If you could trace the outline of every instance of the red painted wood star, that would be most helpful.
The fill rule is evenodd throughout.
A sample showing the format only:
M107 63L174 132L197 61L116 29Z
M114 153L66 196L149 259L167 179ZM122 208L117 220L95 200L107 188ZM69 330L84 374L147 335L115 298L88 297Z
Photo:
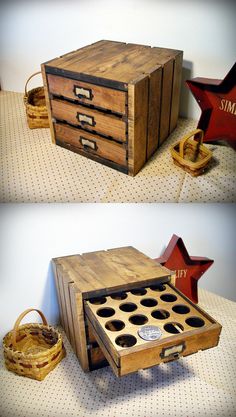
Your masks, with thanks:
M186 248L182 239L174 234L171 239L169 243L162 256L155 259L155 261L176 272L175 286L183 293L195 303L198 303L198 298L197 285L198 281L207 269L211 266L214 261L210 259L205 257L189 256L188 252Z
M203 78L195 78L191 80L187 80L186 82L198 103L202 111L198 124L198 128L202 129L205 133L204 138L204 142L214 141L219 139L223 139L229 142L234 147L236 147L236 62L232 68L223 80L219 80Z

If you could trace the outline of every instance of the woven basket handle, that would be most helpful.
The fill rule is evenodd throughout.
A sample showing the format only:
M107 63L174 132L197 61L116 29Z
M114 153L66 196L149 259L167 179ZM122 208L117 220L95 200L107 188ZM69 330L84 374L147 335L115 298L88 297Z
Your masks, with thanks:
M39 71L35 73L30 76L27 80L25 86L25 95L29 94L27 92L27 90L28 82L36 75L41 74L41 71Z
M181 158L184 158L184 149L185 145L189 139L197 134L200 135L196 138L198 141L198 146L202 145L204 133L203 130L199 129L197 129L189 133L185 136L184 136L180 142L179 147L179 153Z
M33 308L31 308L26 310L22 313L20 315L16 321L14 327L12 331L12 344L14 349L16 346L16 337L19 326L19 325L21 321L24 317L26 315L30 312L33 311L37 311L41 317L44 325L48 325L47 321L45 317L41 311Z

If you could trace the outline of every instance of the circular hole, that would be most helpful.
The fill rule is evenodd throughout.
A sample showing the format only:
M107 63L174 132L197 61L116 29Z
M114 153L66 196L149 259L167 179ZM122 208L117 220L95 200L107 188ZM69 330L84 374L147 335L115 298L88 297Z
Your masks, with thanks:
M98 305L100 304L104 304L106 302L106 298L104 297L99 297L95 298L92 298L88 301L92 304Z
M138 340L132 335L126 334L128 335L122 335L117 337L115 341L116 344L124 348L134 346Z
M137 305L133 303L126 303L122 304L119 306L120 310L124 311L125 312L131 312L137 309Z
M173 334L177 334L184 330L184 328L181 324L174 322L170 323L168 323L164 325L164 328L166 332Z
M161 299L166 302L173 302L177 300L177 297L173 294L164 294L160 296Z
M110 317L114 315L115 314L115 310L112 308L108 308L108 307L106 308L102 308L97 311L97 315L101 317Z
M123 321L119 320L110 320L112 321L108 321L105 325L106 329L110 330L111 331L118 331L122 330L125 326L125 323Z
M201 327L205 325L205 324L204 320L198 317L190 317L185 320L185 321L189 326L194 327Z
M129 318L129 320L132 324L137 325L142 325L146 323L147 323L148 319L146 316L139 314L135 315L134 315Z
M153 307L157 305L157 301L154 299L150 298L146 298L140 301L140 302L143 306L148 307Z
M120 292L118 293L113 294L112 293L111 298L117 300L122 300L127 298L127 294L124 292Z
M165 290L166 288L167 287L163 284L154 284L156 285L151 285L150 288L151 289L154 291L156 291L160 292Z
M184 305L176 305L172 307L172 309L175 313L182 314L186 314L190 312L190 310L188 306Z
M133 295L141 296L146 294L147 293L146 289L142 288L137 288L139 289L134 289L130 291Z
M167 311L162 309L158 310L156 310L151 313L151 314L153 318L163 320L169 317L170 315L171 314Z

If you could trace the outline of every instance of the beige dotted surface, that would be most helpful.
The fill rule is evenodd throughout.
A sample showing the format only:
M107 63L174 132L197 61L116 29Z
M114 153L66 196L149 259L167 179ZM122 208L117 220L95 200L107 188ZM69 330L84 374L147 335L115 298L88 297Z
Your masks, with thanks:
M89 416L96 417L205 417L234 417L236 413L236 367L235 362L236 340L235 320L236 314L236 303L199 289L199 305L223 325L219 346L170 363L164 364L117 379L109 367L98 370L85 374L81 369L64 333L62 331L68 356L41 382L36 381L13 374L5 369L1 349L0 372L0 417L71 417L76 416L85 417Z
M173 144L185 134L196 128L197 121L183 119L179 120L178 126L168 139L137 175L133 178L60 147L52 144L49 129L40 129L30 130L27 125L22 93L0 91L1 109L1 137L0 160L0 202L197 202L236 202L236 152L230 147L225 144L211 144L207 145L213 152L214 158L208 171L204 175L194 178L178 167L174 165L170 153L170 145Z

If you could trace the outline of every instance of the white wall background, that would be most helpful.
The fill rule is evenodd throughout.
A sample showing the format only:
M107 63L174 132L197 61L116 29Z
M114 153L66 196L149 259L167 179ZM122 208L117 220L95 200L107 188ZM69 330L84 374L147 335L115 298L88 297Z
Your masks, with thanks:
M205 256L214 259L214 264L199 281L200 286L225 297L236 300L236 279L235 275L236 265L235 249L236 245L235 227L235 205L211 204L189 204L132 204L59 204L55 205L29 204L1 204L0 210L0 339L11 329L17 316L25 309L33 306L42 310L52 325L58 322L58 307L52 271L50 264L51 258L61 256L131 245L153 258L160 256L174 233L182 237L190 255ZM37 316L29 316L26 321L36 320Z
M0 2L0 12L1 86L3 90L23 91L25 82L28 76L39 69L41 63L60 55L101 39L108 39L181 49L184 53L183 80L198 76L223 79L235 61L235 51L236 27L235 23L236 9L236 2L231 0L80 0L7 0ZM200 111L192 96L183 82L181 97L181 115L199 119Z

